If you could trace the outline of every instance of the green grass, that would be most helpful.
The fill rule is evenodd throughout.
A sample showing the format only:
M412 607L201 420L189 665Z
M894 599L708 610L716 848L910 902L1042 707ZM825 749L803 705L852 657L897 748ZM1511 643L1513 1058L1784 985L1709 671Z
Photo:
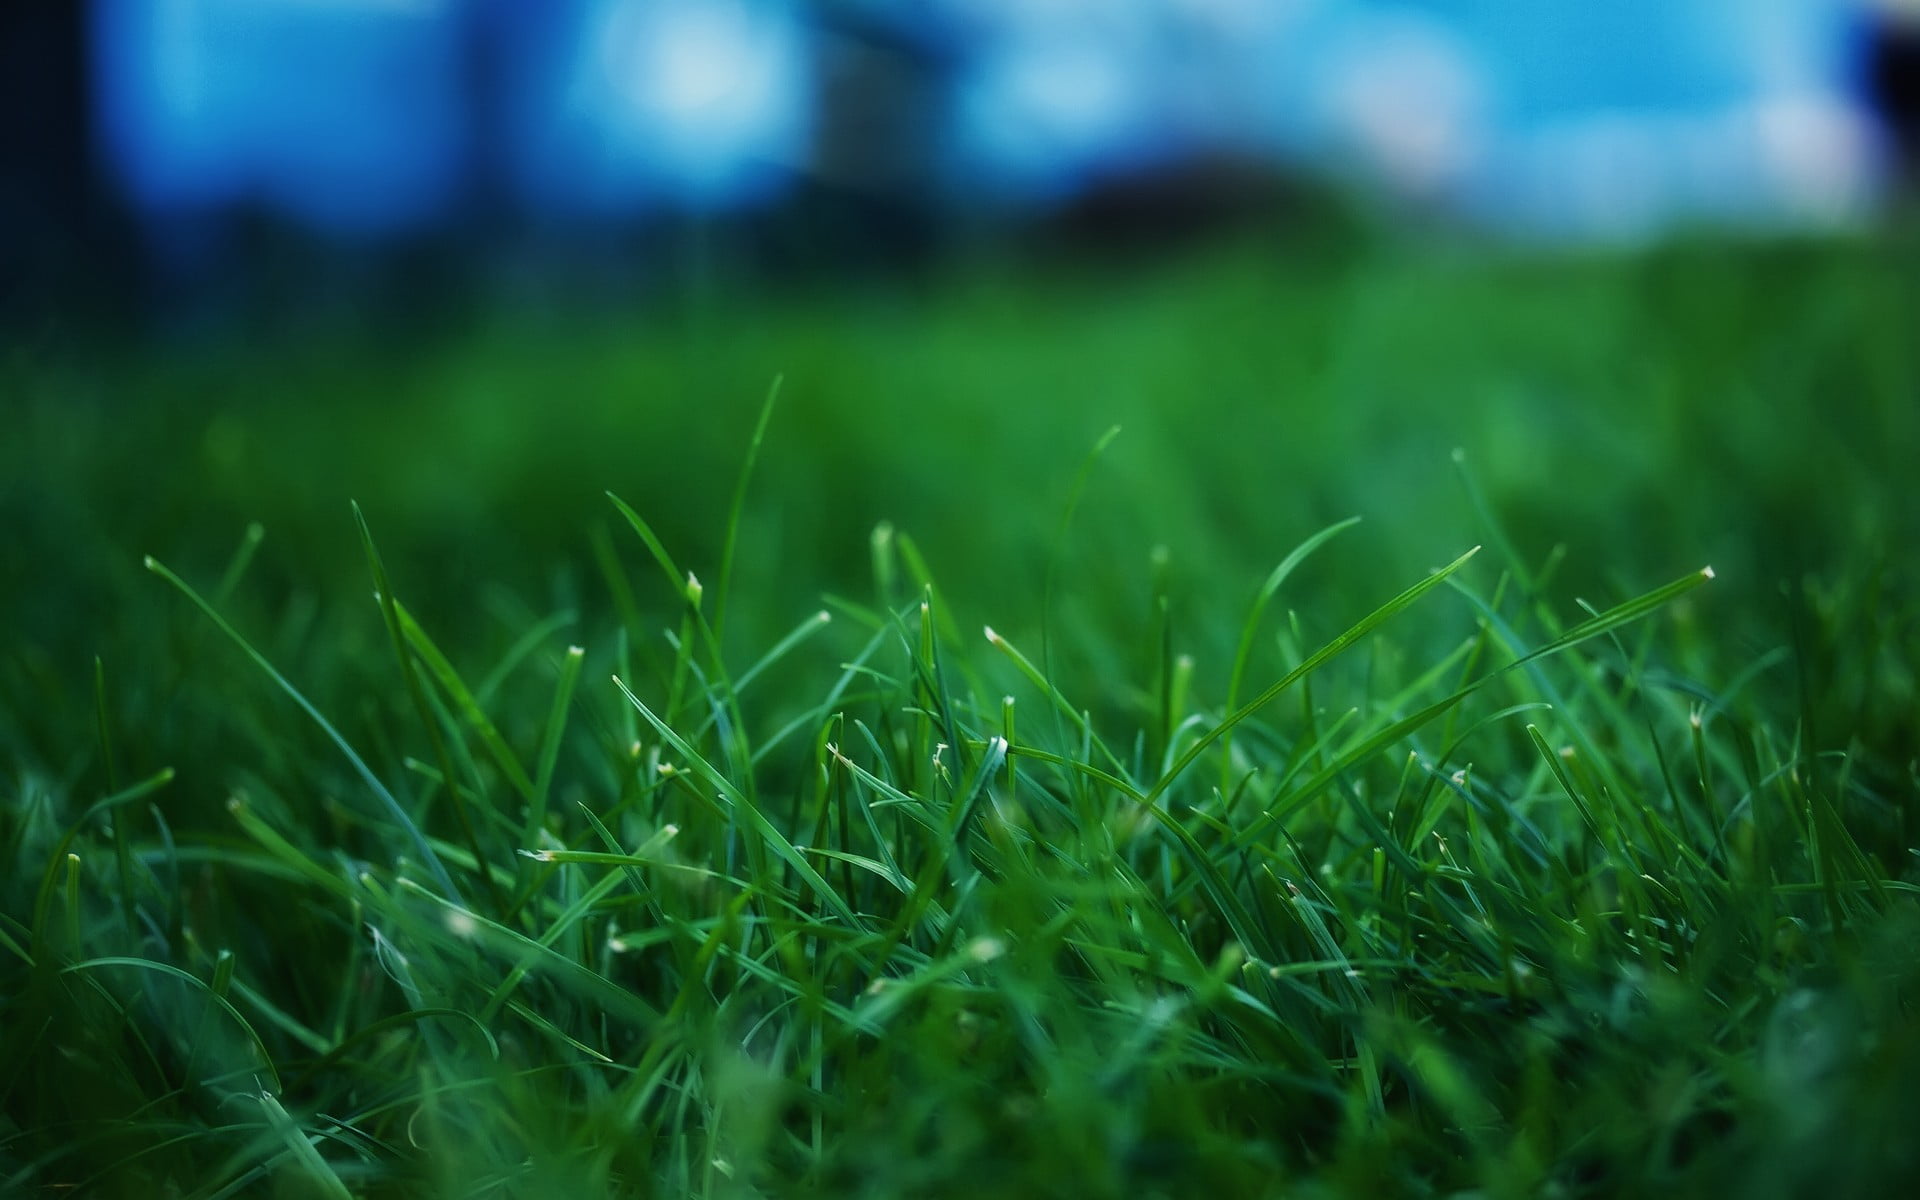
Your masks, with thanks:
M723 299L556 326L523 316L413 347L317 334L248 347L18 349L7 368L5 656L0 681L0 1192L145 1196L1899 1194L1920 1174L1916 785L1920 411L1911 248L1892 238L1856 243L1673 246L1626 257L1502 256L1372 245L1305 257L1260 240L1134 270L976 268L921 291Z

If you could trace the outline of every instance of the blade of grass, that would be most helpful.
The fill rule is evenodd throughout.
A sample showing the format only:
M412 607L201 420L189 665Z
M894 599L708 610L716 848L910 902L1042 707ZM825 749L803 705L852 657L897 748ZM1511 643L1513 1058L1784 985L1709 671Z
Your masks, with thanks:
M328 739L338 748L418 854L423 864L448 896L457 898L460 893L422 831L399 802L346 740L316 707L206 601L177 575L149 555L144 561L147 569L163 578L192 602L321 729Z
M1355 516L1335 523L1321 530L1293 549L1269 575L1259 589L1243 623L1230 674L1224 705L1226 711L1234 711L1261 619L1267 605L1295 570L1310 556L1333 537L1359 523L1362 518ZM1221 791L1223 795L1232 793L1232 729L1221 737Z
M427 646L458 690L449 693L458 705L464 699L466 706L478 713L470 695L424 635L415 627L415 637L408 637L407 628L411 618L405 620L362 511L356 501L351 506L389 637L401 668L402 677L446 780L446 791L458 825L477 861L486 861L470 809L459 788L454 785L456 771L434 712L429 704L408 646ZM505 912L507 899L488 875L481 880L497 912ZM481 715L481 724L490 731L491 727ZM421 655L433 670L433 660Z
M330 1200L354 1200L351 1191L271 1092L262 1090L258 1099L269 1126L287 1148L289 1154L313 1187Z
M532 803L536 789L533 781L457 671L399 600L391 599L392 609L405 647L410 648L451 702L455 711L473 732L503 775L526 802Z
M193 990L205 994L210 1005L225 1013L241 1031L256 1057L257 1063L251 1070L265 1072L276 1088L280 1086L273 1058L266 1045L252 1025L224 994L194 974L171 964L134 956L104 956L76 962L63 968L62 974L93 973L105 968L123 967L149 972L178 980Z
M1121 431L1120 425L1113 425L1100 437L1082 461L1070 488L1049 551L1043 586L1041 636L1041 661L1049 678L1053 675L1051 627L1056 581L1074 516L1090 480L1094 468ZM1115 766L1121 765L1116 757Z
M1148 802L1157 801L1188 767L1205 753L1210 746L1274 700L1296 682L1358 643L1376 628L1411 605L1463 567L1480 549L1475 547L1427 578L1407 589L1331 640L1251 701L1233 712L1219 724L1200 736L1146 794Z
M584 648L572 645L565 653L537 760L523 842L525 846L539 848L541 831L545 828L551 786L572 699L583 664Z
M694 770L717 794L726 799L731 810L742 817L759 841L784 862L848 925L857 929L864 927L857 915L753 803L744 796L690 744L655 714L616 676L613 683L646 721Z
M777 375L770 386L758 416L745 458L738 474L728 514L717 583L713 621L715 639L720 641L724 632L737 539L748 488L769 422L781 390L783 379Z

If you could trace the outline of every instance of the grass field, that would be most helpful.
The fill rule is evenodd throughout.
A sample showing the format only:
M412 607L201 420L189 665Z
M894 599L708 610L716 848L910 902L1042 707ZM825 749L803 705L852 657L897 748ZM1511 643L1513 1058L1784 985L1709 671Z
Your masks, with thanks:
M0 1193L45 1196L1902 1195L1920 1176L1920 708L1919 259L1908 237L1556 254L1356 241L1313 253L1285 234L1134 264L982 264L825 294L717 292L627 313L493 313L424 338L324 332L137 347L50 329L14 341L0 366L0 567Z

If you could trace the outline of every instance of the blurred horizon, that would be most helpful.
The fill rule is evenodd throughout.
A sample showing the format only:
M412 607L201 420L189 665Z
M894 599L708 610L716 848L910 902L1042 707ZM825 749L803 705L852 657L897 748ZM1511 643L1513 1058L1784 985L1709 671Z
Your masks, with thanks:
M898 271L1041 232L1090 237L1098 252L1129 252L1221 224L1324 219L1343 211L1379 229L1442 229L1518 243L1632 245L1693 229L1770 233L1858 229L1872 222L1894 192L1911 132L1916 5L1890 0L1631 0L1595 8L1373 0L936 0L909 8L862 0L561 0L536 6L497 0L95 0L6 18L8 149L0 199L10 278L0 313L71 304L177 330L247 311L264 292L313 290L320 311L376 298L415 311L452 292L523 301L625 299L689 276L833 277Z

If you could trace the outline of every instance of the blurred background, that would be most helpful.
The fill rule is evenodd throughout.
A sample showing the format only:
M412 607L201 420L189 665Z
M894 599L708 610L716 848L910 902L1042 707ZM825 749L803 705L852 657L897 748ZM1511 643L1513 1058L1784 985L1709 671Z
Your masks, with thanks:
M385 319L466 298L536 304L555 298L620 299L743 271L783 274L905 269L1053 219L1077 235L1146 241L1275 210L1326 190L1361 208L1519 239L1630 242L1701 224L1759 230L1831 228L1865 220L1886 200L1914 134L1917 5L1907 0L1623 0L1603 5L1524 4L1501 0L608 0L97 0L31 2L0 16L0 120L8 128L0 186L0 308L17 321L73 309L183 328L242 309L332 313L386 303Z
M1920 5L1889 0L920 0L17 0L0 8L0 576L19 653L0 665L5 740L62 777L87 761L67 733L90 725L82 665L100 653L121 679L183 679L194 615L171 609L139 562L149 552L209 586L227 570L222 601L305 679L362 695L353 649L381 646L348 498L358 499L422 622L482 660L548 614L573 613L588 638L639 549L605 502L611 489L648 517L688 569L713 578L729 497L762 397L786 380L745 514L729 639L743 656L779 637L828 593L885 600L868 538L882 524L910 537L955 595L956 629L1033 634L1054 567L1057 646L1104 688L1165 616L1209 694L1257 581L1301 539L1350 514L1368 518L1301 591L1310 642L1476 542L1493 543L1483 585L1516 568L1560 603L1615 601L1712 562L1716 680L1791 644L1811 666L1767 679L1900 765L1915 753L1919 504L1901 483L1920 459L1920 281L1906 199L1915 161ZM1118 425L1069 537L1056 537L1082 461ZM150 725L216 729L225 709L213 698L200 713L168 700ZM649 623L680 603L637 559L633 586Z

